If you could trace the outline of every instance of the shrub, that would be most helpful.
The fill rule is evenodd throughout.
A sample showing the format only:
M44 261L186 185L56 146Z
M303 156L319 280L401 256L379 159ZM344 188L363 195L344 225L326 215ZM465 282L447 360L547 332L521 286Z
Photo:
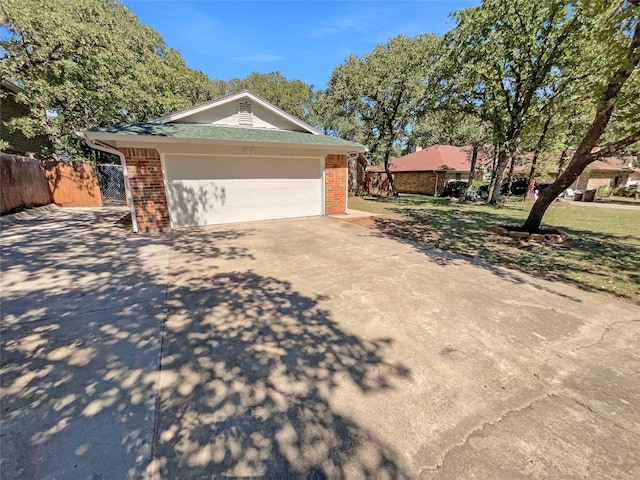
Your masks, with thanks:
M453 181L446 184L441 196L458 197L464 197L466 192L467 182L463 181Z
M600 197L609 197L612 193L613 189L609 186L605 185L602 185L597 188L597 196Z
M637 196L639 192L637 187L635 186L631 186L633 187L620 187L613 189L612 194L613 196L626 197L632 197Z

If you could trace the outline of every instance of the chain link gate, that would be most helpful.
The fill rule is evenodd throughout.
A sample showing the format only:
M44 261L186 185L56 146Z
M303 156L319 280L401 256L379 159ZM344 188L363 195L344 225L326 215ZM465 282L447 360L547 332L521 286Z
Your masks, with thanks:
M126 203L124 180L123 170L121 165L107 164L97 164L96 168L99 186L101 193L104 206L111 205L125 205Z

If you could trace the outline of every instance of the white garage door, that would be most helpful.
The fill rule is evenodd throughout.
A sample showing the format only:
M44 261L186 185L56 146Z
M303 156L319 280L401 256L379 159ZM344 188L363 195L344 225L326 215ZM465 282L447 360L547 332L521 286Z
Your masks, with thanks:
M304 158L234 157L167 155L165 159L168 204L173 227L217 224L258 220L323 215L322 174L323 163L321 158Z

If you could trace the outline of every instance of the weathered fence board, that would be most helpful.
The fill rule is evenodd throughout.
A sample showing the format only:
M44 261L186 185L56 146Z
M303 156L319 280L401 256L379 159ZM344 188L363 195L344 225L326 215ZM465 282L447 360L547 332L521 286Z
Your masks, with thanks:
M5 213L25 208L45 205L52 202L43 164L37 159L6 154L0 154L0 213Z

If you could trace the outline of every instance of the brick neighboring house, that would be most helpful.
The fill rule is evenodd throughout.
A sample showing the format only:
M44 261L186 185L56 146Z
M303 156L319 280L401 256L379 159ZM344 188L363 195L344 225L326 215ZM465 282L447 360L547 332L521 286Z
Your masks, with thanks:
M472 150L472 146L460 147L449 145L434 145L425 149L420 149L405 156L394 159L389 166L399 193L417 193L431 195L437 195L442 192L447 182L454 180L467 181L470 170ZM374 194L383 193L388 187L384 167L373 166L366 169L369 175L369 192ZM477 166L485 165L492 160L479 152ZM480 178L481 172L476 171L476 176Z
M347 156L365 151L364 145L320 134L310 126L250 92L243 91L155 119L149 122L86 130L79 133L91 147L119 155L125 169L125 185L130 206L134 231L156 231L179 227L345 213L347 208Z
M633 167L633 159L628 157L624 158L608 157L596 161L590 164L574 183L571 187L573 190L582 191L596 189L601 186L614 187L619 187L640 186L640 168Z
M43 156L49 153L53 150L52 144L46 135L38 135L31 138L27 137L19 130L13 130L8 127L8 122L15 118L27 117L31 114L29 107L16 101L16 97L21 91L20 87L10 82L4 80L0 82L0 110L1 114L0 123L0 139L9 145L2 150L7 153L27 155L34 154Z

